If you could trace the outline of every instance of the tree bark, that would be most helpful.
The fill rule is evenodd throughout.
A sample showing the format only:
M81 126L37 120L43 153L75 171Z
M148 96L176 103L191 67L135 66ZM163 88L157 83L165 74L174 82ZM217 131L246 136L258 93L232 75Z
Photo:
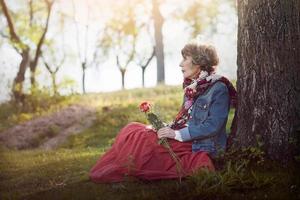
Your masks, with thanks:
M153 47L152 53L150 57L147 59L145 64L142 64L143 61L139 61L141 62L138 64L141 68L142 70L142 86L144 89L145 85L145 71L148 66L155 55L155 47Z
M45 2L47 5L47 17L44 30L41 37L38 42L37 47L34 58L31 62L30 60L30 70L31 74L30 75L31 87L34 88L35 88L36 82L35 80L36 70L40 56L41 56L41 49L45 39L47 31L48 31L49 22L52 9L53 2L49 2L46 0L45 1Z
M55 70L53 70L51 69L49 64L44 60L44 63L46 68L50 74L51 75L52 83L52 87L53 95L55 96L59 95L58 94L56 79L56 75L59 69L59 66L57 66Z
M126 89L125 88L125 76L126 70L124 69L120 69L121 74L122 78L122 90Z
M85 83L85 77L86 67L86 63L84 62L81 63L82 71L82 88L83 94L86 94Z
M10 38L13 43L19 43L21 47L22 46L24 45L21 41L17 34L16 33L13 22L12 21L11 17L8 10L6 3L4 0L0 0L0 1L2 8L3 11L7 21L10 34Z
M145 85L145 69L147 68L143 67L142 68L142 86L144 89Z
M19 65L19 69L17 74L13 82L12 90L13 96L15 101L18 102L24 103L23 85L25 78L25 73L30 59L29 50L30 49L25 49L21 54L22 58L21 62Z
M165 78L164 59L164 46L163 41L162 28L164 21L163 17L159 9L159 5L158 0L152 0L152 8L154 24L155 36L155 54L157 61L157 83L160 84L164 84L165 82Z
M236 130L236 146L243 147L255 146L258 142L262 142L262 146L266 153L271 159L278 160L285 162L292 159L293 155L297 149L297 143L299 143L300 111L300 48L300 0L281 1L275 0L238 0L238 57L237 62L238 66L237 77L238 104Z
M22 42L17 34L8 9L4 0L0 0L1 6L8 24L9 32L10 36L10 40L13 46L17 52L21 55L22 59L20 64L19 65L19 69L17 74L13 82L12 91L13 96L15 101L17 102L21 102L24 100L23 89L23 83L25 79L25 73L30 59L30 55L29 53L30 49L27 45Z
M16 76L13 83L12 91L15 101L19 102L24 101L23 87L23 83L25 79L25 73L28 66L29 65L31 73L31 78L30 76L32 86L34 86L35 82L35 77L36 65L37 67L39 56L40 58L42 44L43 44L48 27L50 15L53 3L47 0L45 0L46 5L47 3L48 12L45 29L39 41L35 55L35 56L31 62L30 57L30 50L29 46L22 42L22 41L17 34L12 20L8 9L4 0L0 0L0 3L6 19L7 20L10 36L10 40L13 46L21 56L22 58L17 75ZM30 24L32 20L32 10L30 10ZM31 0L29 3L31 9L31 2L32 4Z
M56 80L56 73L52 73L51 75L52 83L53 92L54 96L57 96L58 94Z

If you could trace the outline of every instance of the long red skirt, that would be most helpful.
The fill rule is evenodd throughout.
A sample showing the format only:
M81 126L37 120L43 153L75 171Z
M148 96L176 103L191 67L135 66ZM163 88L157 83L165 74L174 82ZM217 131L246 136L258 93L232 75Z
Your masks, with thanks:
M182 173L179 173L175 162L170 155L170 153L161 145L157 143L158 139L156 133L150 129L146 128L146 125L135 122L130 123L121 130L117 136L115 141L110 150L103 155L92 168L89 175L91 180L98 183L113 182L122 182L126 176L133 176L145 180L169 179L182 177ZM196 170L202 168L206 168L209 170L214 170L213 164L207 152L192 152L192 142L179 142L169 138L169 144L180 160L183 171L185 176L192 174Z

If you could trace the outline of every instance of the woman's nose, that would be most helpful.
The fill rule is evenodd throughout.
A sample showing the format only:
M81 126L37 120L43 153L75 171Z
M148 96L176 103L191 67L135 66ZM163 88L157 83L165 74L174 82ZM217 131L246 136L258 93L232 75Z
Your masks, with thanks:
M181 67L183 67L183 62L181 61L179 65L179 67L183 68Z

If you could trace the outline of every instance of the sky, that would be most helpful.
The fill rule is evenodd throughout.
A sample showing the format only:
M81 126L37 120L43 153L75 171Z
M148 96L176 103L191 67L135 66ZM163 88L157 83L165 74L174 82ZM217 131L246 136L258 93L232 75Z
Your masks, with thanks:
M78 48L83 55L85 36L85 28L87 24L87 16L89 17L89 26L87 52L89 59L95 47L97 31L101 28L101 22L112 13L99 12L99 9L109 5L102 1L91 0L87 1L79 0L74 0L76 14L75 19L78 23L77 30L73 20L69 20L66 24L65 28L59 32L51 28L56 26L57 21L54 19L50 22L50 29L47 36L53 38L59 38L63 36L65 40L64 48L68 57L58 74L58 82L69 79L75 80L76 84L71 87L61 91L64 95L70 92L81 92L81 78L82 74L79 61ZM237 33L237 17L234 12L230 12L228 7L225 5L219 8L222 14L219 17L219 22L217 26L217 33L213 34L209 33L202 33L192 40L202 43L208 43L215 46L220 58L220 63L216 72L231 79L236 79ZM183 79L179 64L182 58L180 52L184 45L191 40L188 33L186 24L180 21L172 20L169 16L175 7L171 4L161 7L161 11L166 20L163 27L163 31L165 51L165 81L167 85L180 85ZM117 67L114 59L107 57L103 57L98 67L91 67L86 70L86 92L101 92L116 91L121 89L121 75ZM13 79L17 72L20 56L12 49L8 43L4 41L0 48L0 103L9 99L10 89ZM129 65L125 78L125 89L139 88L142 84L141 69L133 63ZM156 85L156 61L154 58L146 70L145 79L145 87L152 87ZM42 86L51 86L51 80L49 75L44 66L39 64L37 80ZM63 8L65 14L71 15L74 9L70 1L62 0L55 6L53 14L57 12ZM146 46L152 42L144 38L140 46ZM80 42L79 49L75 38L78 37ZM183 1L174 0L174 3L182 3ZM26 78L26 85L29 86L28 78ZM74 34L79 29L79 35ZM17 6L13 4L8 4L12 7ZM29 71L25 74L29 78ZM89 8L86 6L89 1ZM1 23L5 23L2 18ZM141 48L140 52L145 52ZM91 14L87 15L88 11ZM57 51L61 50L58 47Z

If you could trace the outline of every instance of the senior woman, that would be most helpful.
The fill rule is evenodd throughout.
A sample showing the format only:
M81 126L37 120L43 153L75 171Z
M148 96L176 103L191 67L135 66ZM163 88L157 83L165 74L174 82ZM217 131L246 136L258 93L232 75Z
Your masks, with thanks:
M184 80L183 84L184 94L182 107L173 122L167 126L158 130L149 129L146 125L135 122L130 123L123 128L117 136L115 142L109 151L104 154L97 162L90 172L90 177L93 182L119 182L124 180L128 176L132 176L146 180L169 179L187 176L200 169L205 168L209 170L214 170L214 166L211 159L219 153L225 150L226 144L226 125L229 113L230 103L235 103L236 95L236 91L228 79L215 73L216 66L218 65L219 61L215 48L209 45L200 45L193 43L188 43L182 50L182 60L180 64ZM167 138L171 148L180 163L181 171L179 174L177 164L167 150L161 145L157 143L158 138L163 138Z

